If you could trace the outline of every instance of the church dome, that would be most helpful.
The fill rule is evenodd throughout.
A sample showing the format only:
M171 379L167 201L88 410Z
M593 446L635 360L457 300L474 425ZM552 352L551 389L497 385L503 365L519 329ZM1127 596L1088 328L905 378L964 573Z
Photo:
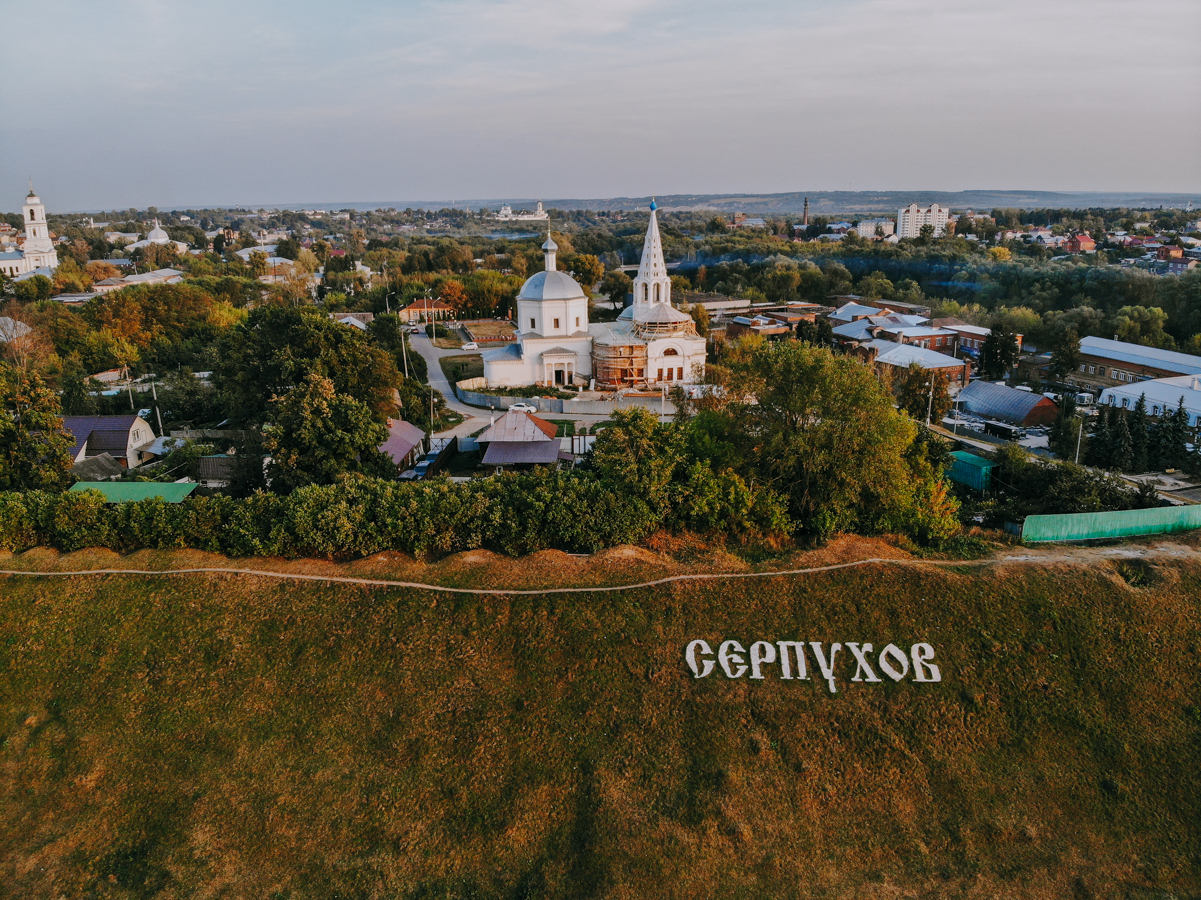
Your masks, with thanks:
M518 295L518 299L530 301L586 299L586 295L581 287L569 274L557 270L537 272L526 281Z
M159 226L157 219L155 226L149 233L147 240L153 243L167 243L171 240L167 232Z

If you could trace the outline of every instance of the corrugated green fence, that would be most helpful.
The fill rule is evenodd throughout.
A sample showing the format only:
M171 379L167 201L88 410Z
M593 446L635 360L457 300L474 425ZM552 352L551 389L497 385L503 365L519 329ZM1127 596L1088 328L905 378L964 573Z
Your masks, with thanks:
M1180 531L1201 528L1201 505L1120 511L1056 515L1032 515L1025 518L1020 539L1026 542L1066 541L1097 539Z

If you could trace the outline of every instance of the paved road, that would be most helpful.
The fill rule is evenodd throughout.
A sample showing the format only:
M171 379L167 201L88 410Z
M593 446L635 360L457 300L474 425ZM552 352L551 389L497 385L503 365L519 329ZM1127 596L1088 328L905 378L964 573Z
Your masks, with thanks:
M450 430L437 434L441 437L456 436L463 437L468 436L489 424L489 419L479 410L461 403L455 395L452 387L442 370L439 361L442 357L462 355L463 350L444 350L436 347L426 333L422 332L410 336L410 346L426 360L429 383L433 388L441 393L445 399L447 408L465 416L464 421Z

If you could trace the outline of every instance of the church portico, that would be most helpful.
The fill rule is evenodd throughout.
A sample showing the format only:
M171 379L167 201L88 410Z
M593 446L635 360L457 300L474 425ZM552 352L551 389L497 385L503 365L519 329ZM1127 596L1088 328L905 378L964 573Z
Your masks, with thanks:
M575 376L578 356L576 352L562 348L553 348L542 353L541 357L543 365L543 383L550 385L563 386L575 384Z

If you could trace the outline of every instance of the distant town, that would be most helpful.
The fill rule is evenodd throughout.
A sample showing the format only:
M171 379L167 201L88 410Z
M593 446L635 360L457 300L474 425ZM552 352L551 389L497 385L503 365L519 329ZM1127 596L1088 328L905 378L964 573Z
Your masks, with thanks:
M779 217L689 209L559 210L548 208L357 210L133 209L96 216L53 214L31 185L19 211L0 220L0 328L11 429L6 490L95 491L108 503L282 494L356 477L411 484L446 478L454 485L547 471L640 493L649 486L626 480L618 461L667 454L682 480L648 517L652 524L700 527L686 478L733 479L762 514L712 519L709 529L824 533L829 499L800 498L777 458L834 415L860 415L874 405L813 409L781 435L764 418L774 389L796 392L785 406L844 379L868 378L890 407L861 432L897 421L909 431L894 455L922 446L924 479L950 486L949 504L935 532L946 536L978 525L1013 526L1033 512L1187 505L1201 500L1201 217L1186 209L955 209L917 202L868 218L799 215ZM1078 502L1052 510L1032 486L1036 477L1079 479ZM875 528L865 507L833 527Z

